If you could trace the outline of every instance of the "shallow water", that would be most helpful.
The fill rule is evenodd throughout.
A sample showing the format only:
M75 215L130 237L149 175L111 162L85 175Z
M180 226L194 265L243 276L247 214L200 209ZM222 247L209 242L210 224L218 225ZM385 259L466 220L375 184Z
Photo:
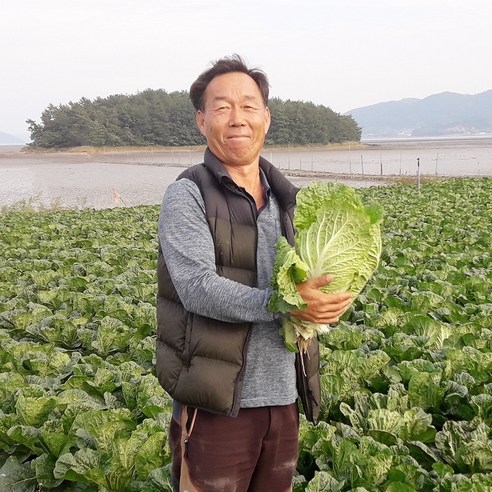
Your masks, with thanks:
M86 208L102 208L154 204L159 204L166 188L187 166L203 161L203 150L143 151L88 154L82 153L20 153L20 147L0 147L0 205L11 205L20 201L34 199L36 203L48 206L54 203L67 207ZM347 146L337 149L312 150L308 149L265 149L262 155L283 171L289 179L300 187L316 179L344 182L355 187L376 185L387 182L380 178L391 176L416 176L417 172L429 175L456 176L492 176L492 138L458 139L366 142L364 146Z
M352 174L368 176L409 176L416 175L419 170L421 174L447 176L492 176L492 137L487 137L416 140L395 140L365 141L365 146L346 146L341 149L313 151L306 150L273 152L266 157L288 169L299 169L344 174Z
M24 165L0 168L0 205L11 204L34 197L35 201L48 206L56 202L63 206L79 208L107 208L119 205L128 206L153 204L160 203L164 190L184 170L180 168L132 165L117 165L105 163L82 163L68 164L60 163L48 164L43 163L32 165Z

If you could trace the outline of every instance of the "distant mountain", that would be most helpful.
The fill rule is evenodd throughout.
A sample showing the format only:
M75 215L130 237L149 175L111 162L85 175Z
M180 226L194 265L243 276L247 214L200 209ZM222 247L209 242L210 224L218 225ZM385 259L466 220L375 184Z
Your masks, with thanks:
M0 133L0 145L20 145L26 143L19 139L19 138L7 133L1 132Z
M408 98L398 101L389 101L350 110L346 114L351 115L362 129L362 138L381 137L419 137L492 134L492 89L475 95L467 95L449 92L432 95L423 99Z

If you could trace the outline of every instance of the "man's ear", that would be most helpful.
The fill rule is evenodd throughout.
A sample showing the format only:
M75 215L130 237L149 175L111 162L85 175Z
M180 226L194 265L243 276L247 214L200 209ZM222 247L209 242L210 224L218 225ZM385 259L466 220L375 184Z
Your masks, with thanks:
M202 135L206 137L205 130L205 124L204 119L205 121L204 115L201 110L197 110L196 115L196 122L199 130Z
M266 118L265 127L265 135L267 134L271 123L271 115L270 111L268 107L265 107L265 120Z

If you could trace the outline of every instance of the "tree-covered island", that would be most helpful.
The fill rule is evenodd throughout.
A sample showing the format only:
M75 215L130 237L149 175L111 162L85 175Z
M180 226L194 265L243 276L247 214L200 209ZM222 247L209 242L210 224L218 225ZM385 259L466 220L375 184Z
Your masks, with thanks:
M40 123L31 119L27 120L29 131L31 135L31 147L63 149L84 146L104 147L131 146L186 146L203 145L205 141L195 125L195 113L187 91L168 92L148 89L134 95L113 95L92 100L83 97L80 101L56 106L51 104L42 113ZM361 129L352 117L334 112L330 108L310 102L295 101L272 98L269 102L272 118L271 126L266 141L266 145L323 145L348 141L360 141Z

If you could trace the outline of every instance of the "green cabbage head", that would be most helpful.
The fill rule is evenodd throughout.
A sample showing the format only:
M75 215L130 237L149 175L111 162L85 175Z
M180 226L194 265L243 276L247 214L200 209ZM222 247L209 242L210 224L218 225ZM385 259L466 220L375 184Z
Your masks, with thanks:
M291 247L283 236L277 243L277 254L271 281L273 292L268 308L273 312L289 312L295 309L300 310L306 307L298 292L295 284L309 279L331 274L335 277L331 283L320 289L327 293L351 292L354 299L361 292L378 265L382 248L380 225L382 221L381 209L375 205L365 206L360 197L353 188L339 183L314 182L298 191L297 204L294 216L295 238L295 247ZM327 329L327 325L319 325L299 320L294 317L286 317L283 323L283 330L287 346L292 350L297 351L297 341L300 337L306 340Z

